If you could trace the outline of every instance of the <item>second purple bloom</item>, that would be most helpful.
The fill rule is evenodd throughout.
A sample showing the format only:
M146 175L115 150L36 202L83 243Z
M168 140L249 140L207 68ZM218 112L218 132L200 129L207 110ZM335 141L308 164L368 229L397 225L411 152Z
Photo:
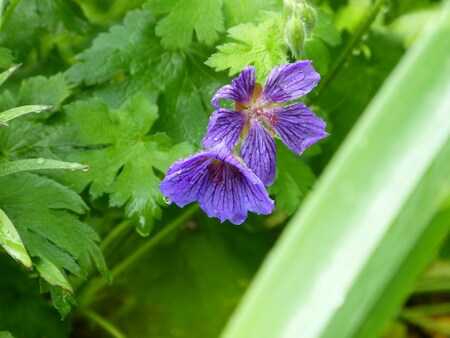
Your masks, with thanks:
M276 157L276 146L273 137L278 136L286 146L299 155L307 148L328 135L325 131L326 124L303 104L298 102L285 106L286 102L296 99L310 92L317 84L321 76L315 71L310 61L301 61L291 64L281 65L272 69L264 86L256 82L256 75L255 68L251 66L246 67L238 77L232 81L232 85L226 85L218 90L211 101L216 110L212 115L209 122L207 133L202 143L207 150L222 142L226 143L231 149L237 145L242 136L243 140L240 153L245 163L261 180L266 186L271 185L275 179ZM221 98L235 101L235 110L219 108L219 102Z

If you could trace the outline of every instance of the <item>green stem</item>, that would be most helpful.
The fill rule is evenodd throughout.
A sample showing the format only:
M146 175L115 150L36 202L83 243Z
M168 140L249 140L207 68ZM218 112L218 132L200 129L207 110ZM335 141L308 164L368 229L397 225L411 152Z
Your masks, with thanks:
M112 269L112 274L113 278L118 276L125 270L129 268L141 258L141 257L158 244L166 237L180 226L198 210L198 205L193 205L185 210L183 213L146 242L121 262ZM94 296L107 285L105 278L97 277L89 282L83 290L79 297L79 302L82 306L86 307L94 300Z
M3 27L4 23L7 22L13 11L19 2L19 0L12 0L8 7L7 7L5 12L3 16L0 19L0 32Z
M102 328L109 333L112 337L117 338L126 338L126 335L124 334L116 327L110 322L96 313L88 309L84 309L84 310L79 312L82 314L100 327Z
M366 32L371 26L373 22L376 18L378 14L386 0L377 0L376 2L368 13L365 19L361 23L349 42L344 49L337 60L327 74L327 76L321 81L321 85L318 89L318 96L327 88L337 75L340 71L345 63L352 54L352 52L357 46Z
M132 224L132 221L128 220L124 220L111 231L103 240L100 244L99 246L103 253L109 247L114 240Z
M198 205L194 205L189 207L186 211L155 235L146 242L120 263L113 268L112 273L113 278L117 276L122 272L131 266L137 261L146 253L158 244L163 239L173 231L181 225L195 213L198 209Z

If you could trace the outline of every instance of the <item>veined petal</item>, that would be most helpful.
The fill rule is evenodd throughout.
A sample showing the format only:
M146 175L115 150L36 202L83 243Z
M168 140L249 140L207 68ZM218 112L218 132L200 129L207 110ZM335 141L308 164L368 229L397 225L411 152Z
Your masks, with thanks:
M219 108L218 102L220 98L230 99L240 103L240 104L245 105L249 104L252 98L255 87L256 81L256 72L254 67L250 66L244 68L240 75L236 78L232 80L232 85L228 85L224 86L217 90L210 103L217 109Z
M206 212L209 217L216 217L222 221L229 220L235 224L240 224L246 219L248 211L264 214L268 214L273 211L274 205L260 179L240 162L223 143L207 151L201 152L188 158L177 162L169 169L168 174L160 185L161 192L177 205L182 206L193 201L198 200L200 207Z
M252 121L250 125L248 134L244 140L241 150L241 155L245 163L261 180L266 187L274 183L276 168L276 145L271 135L262 124L260 121Z
M294 104L284 107L275 108L270 111L272 117L268 119L270 124L285 145L295 152L300 155L303 151L321 139L327 137L329 134L325 131L326 123L312 112L303 103L294 103Z
M311 64L311 61L307 60L305 61L301 61L291 64L280 65L272 69L267 79L262 95L262 104L277 102L284 102L298 98L310 92L317 84L320 79L320 75L315 70Z
M202 141L202 144L207 150L223 142L227 147L232 148L237 144L241 133L245 125L246 119L245 115L240 112L224 109L218 109L210 117L207 129L207 133Z
M211 161L206 152L200 152L200 153L174 163L169 169L166 176L159 186L161 192L165 196L172 202L182 207L189 203L193 202L197 200L198 193L203 184L208 178L207 168Z

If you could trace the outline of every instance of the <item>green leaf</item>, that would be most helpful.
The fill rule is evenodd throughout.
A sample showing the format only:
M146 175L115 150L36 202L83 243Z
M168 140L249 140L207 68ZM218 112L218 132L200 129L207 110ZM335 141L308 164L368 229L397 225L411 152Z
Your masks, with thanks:
M378 337L383 327L405 299L413 281L430 260L449 230L448 213L445 221L432 221L450 194L450 120L447 115L450 102L450 68L448 64L448 51L450 47L450 3L446 2L441 11L441 16L410 51L387 81L336 155L312 192L279 240L225 331L222 337L310 337L370 338Z
M65 79L62 73L57 74L49 77L39 76L31 77L27 78L21 82L19 90L5 90L0 96L0 109L4 110L32 103L37 104L43 104L51 106L55 109L44 114L39 114L39 119L44 120L46 119L60 108L61 104L68 98L71 93L71 88Z
M21 65L19 64L20 65L16 65L12 66L8 69L0 74L0 87Z
M8 47L21 56L32 48L39 44L40 39L46 37L46 33L49 32L55 35L60 35L64 32L83 33L87 27L83 13L77 3L73 1L55 0L29 0L25 1L19 1L8 20L3 22L2 30L0 35L3 45Z
M147 1L147 8L155 14L163 14L167 13L167 15L159 21L156 27L156 32L157 36L161 37L161 44L168 49L177 49L175 48L186 49L192 42L193 36L193 32L195 32L197 40L211 46L218 38L218 33L224 30L222 10L222 0L193 0L189 1L179 0L173 0L169 1L165 0Z
M34 261L33 265L35 266L39 273L42 278L52 285L60 287L69 292L73 294L73 290L67 279L58 267L53 263L49 260L44 258L39 258Z
M159 39L155 37L153 16L148 12L143 10L135 10L129 12L125 18L123 24L118 24L110 28L109 32L99 34L90 47L77 56L79 62L69 68L66 74L70 82L79 84L84 83L90 86L95 85L103 85L98 87L98 91L95 96L101 96L116 107L122 105L128 97L140 93L154 98L161 86L161 78L165 75L157 69L164 55L161 51Z
M0 125L5 125L9 121L20 116L31 113L39 113L46 110L52 109L54 107L47 105L27 105L29 106L16 107L0 113Z
M10 333L6 331L1 331L0 334L0 338L14 338L14 336Z
M0 47L0 68L4 68L10 66L13 62L13 58L12 54L10 50L2 47Z
M43 170L54 169L77 170L81 170L86 171L90 168L88 166L81 164L48 159L39 158L37 159L30 159L13 161L4 163L0 163L0 177L24 171L28 171Z
M21 84L18 95L18 105L24 105L30 103L35 103L51 105L57 110L65 100L70 96L71 92L70 86L69 86L62 73L57 74L49 77L39 76L31 77L24 80Z
M62 271L70 272L81 278L85 278L92 268L92 260L104 277L110 277L100 250L96 244L99 239L94 230L86 224L78 220L78 215L87 212L87 207L79 196L68 188L48 178L25 172L0 178L0 207L9 217L19 233L31 257L42 259L45 264L49 261Z
M338 46L341 42L341 38L339 30L333 25L333 19L332 15L325 11L319 8L316 9L317 18L317 22L312 32L313 37L319 38L329 45L332 46Z
M217 47L218 52L212 55L206 62L207 65L214 68L218 71L228 69L231 76L238 73L248 65L253 65L256 69L261 82L265 78L273 67L281 63L286 62L286 48L284 42L284 34L282 25L280 25L282 18L280 13L272 12L267 12L259 18L258 25L251 23L241 24L229 29L228 34L231 39L238 41L226 43Z
M156 130L164 130L174 141L179 142L187 141L198 147L205 134L209 117L213 109L210 103L210 101L216 90L222 86L226 79L215 76L214 72L209 68L190 59L182 63L181 70L170 79L167 79L164 93L158 102L160 109L160 117L155 125Z
M277 145L277 172L276 179L273 185L269 187L269 192L275 195L276 206L279 210L283 210L288 215L292 215L297 209L303 199L307 194L315 182L316 179L310 168L301 161L299 157L279 142Z
M109 193L111 206L125 206L127 217L135 217L138 221L138 229L140 233L146 234L150 232L154 219L160 218L161 212L160 206L164 204L162 196L158 188L161 178L173 161L189 154L193 150L185 143L172 146L171 141L164 133L148 134L158 116L157 107L141 96L131 97L119 110L110 110L106 104L100 99L95 99L88 101L80 101L67 106L68 133L77 147L85 147L83 151L67 154L70 159L90 164L91 170L83 175L77 185L77 190L81 190L91 181L89 192L95 198Z
M330 63L330 55L328 49L322 40L315 38L307 39L304 44L304 48L303 52L301 56L302 59L313 60L313 65L318 73L322 75L322 76L326 74L328 70Z
M31 260L18 233L16 229L6 214L0 209L0 245L7 251L9 255L29 269L31 269L32 265Z

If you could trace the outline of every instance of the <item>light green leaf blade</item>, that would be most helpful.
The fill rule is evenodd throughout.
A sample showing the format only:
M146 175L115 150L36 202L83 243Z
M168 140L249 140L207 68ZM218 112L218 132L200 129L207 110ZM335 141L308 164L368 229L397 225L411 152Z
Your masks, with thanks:
M27 171L44 170L54 169L75 170L80 170L87 171L89 168L89 166L82 164L69 162L65 162L51 159L38 158L36 159L29 159L13 161L0 164L0 177L19 172Z
M12 66L10 68L0 74L0 87L17 69L22 65L20 64Z
M14 336L10 333L6 331L1 331L0 334L0 338L14 338Z
M426 31L419 43L412 48L371 104L360 121L337 153L317 185L275 247L225 331L222 337L289 337L326 338L375 337L406 295L412 281L432 256L433 251L444 238L449 225L437 227L431 220L450 193L450 143L450 120L447 115L450 104L450 38L450 3L447 1L433 27ZM398 293L393 297L392 286Z
M32 266L31 260L18 232L6 214L0 208L0 244L7 252L11 256L22 264L30 270Z
M0 125L5 125L9 121L20 116L31 113L38 113L47 110L52 109L53 107L49 105L28 105L26 106L18 107L10 109L0 113Z
M58 286L71 293L73 293L72 287L64 275L58 267L54 263L47 259L41 257L37 259L34 263L34 265L38 271L41 277L51 284L51 285Z

